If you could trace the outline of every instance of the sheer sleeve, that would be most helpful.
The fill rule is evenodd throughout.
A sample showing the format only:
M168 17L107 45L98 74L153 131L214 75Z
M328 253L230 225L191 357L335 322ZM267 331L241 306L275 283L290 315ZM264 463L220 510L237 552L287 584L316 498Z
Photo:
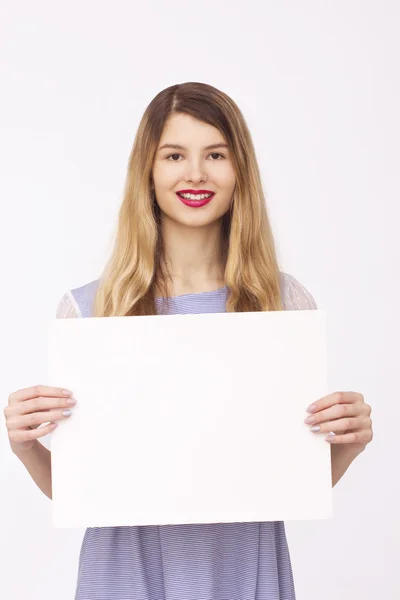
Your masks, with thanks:
M71 318L77 318L81 317L81 312L78 305L75 300L71 292L72 291L67 291L62 297L59 302L56 311L56 319Z
M313 296L301 283L292 276L286 273L283 273L283 300L286 306L290 310L317 310L317 305Z

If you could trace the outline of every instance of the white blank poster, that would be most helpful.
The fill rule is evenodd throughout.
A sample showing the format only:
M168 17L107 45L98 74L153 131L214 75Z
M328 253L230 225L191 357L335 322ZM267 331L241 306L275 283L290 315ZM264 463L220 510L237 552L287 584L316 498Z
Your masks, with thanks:
M312 434L304 421L309 404L327 394L326 335L326 313L320 310L143 316L53 320L49 326L49 384L71 389L77 401L71 417L62 421L51 436L54 527L81 527L265 521L330 518L332 514L330 447L321 434Z

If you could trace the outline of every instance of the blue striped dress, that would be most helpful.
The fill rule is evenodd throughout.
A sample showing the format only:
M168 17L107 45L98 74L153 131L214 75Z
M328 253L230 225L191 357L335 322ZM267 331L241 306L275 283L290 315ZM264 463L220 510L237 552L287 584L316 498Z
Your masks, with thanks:
M243 523L228 523L103 527L90 527L86 529L80 551L75 600L296 600L290 557L283 522L247 522ZM212 291L178 296L171 299L169 314L225 312L227 288ZM58 303L57 318L85 318L91 316L91 309L99 279L80 287L67 291ZM316 309L315 301L309 292L291 275L281 272L281 288L283 304L286 310Z

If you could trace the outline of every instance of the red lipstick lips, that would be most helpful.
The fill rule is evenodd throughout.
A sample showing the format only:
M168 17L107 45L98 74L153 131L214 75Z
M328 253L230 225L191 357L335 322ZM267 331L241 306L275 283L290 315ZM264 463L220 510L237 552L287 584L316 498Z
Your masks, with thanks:
M177 196L181 202L188 206L193 207L201 207L209 203L215 194L215 193L209 190L200 190L187 189L176 192ZM210 194L209 198L205 198L200 200L195 200L184 198L179 194L191 194L195 195Z

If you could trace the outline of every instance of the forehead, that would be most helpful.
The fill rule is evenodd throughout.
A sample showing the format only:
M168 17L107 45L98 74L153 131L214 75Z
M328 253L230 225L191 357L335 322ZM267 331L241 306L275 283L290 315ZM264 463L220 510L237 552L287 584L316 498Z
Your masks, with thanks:
M160 146L166 143L179 144L183 146L200 147L209 144L221 142L225 142L224 137L217 128L190 115L179 113L173 113L167 120L160 141Z

